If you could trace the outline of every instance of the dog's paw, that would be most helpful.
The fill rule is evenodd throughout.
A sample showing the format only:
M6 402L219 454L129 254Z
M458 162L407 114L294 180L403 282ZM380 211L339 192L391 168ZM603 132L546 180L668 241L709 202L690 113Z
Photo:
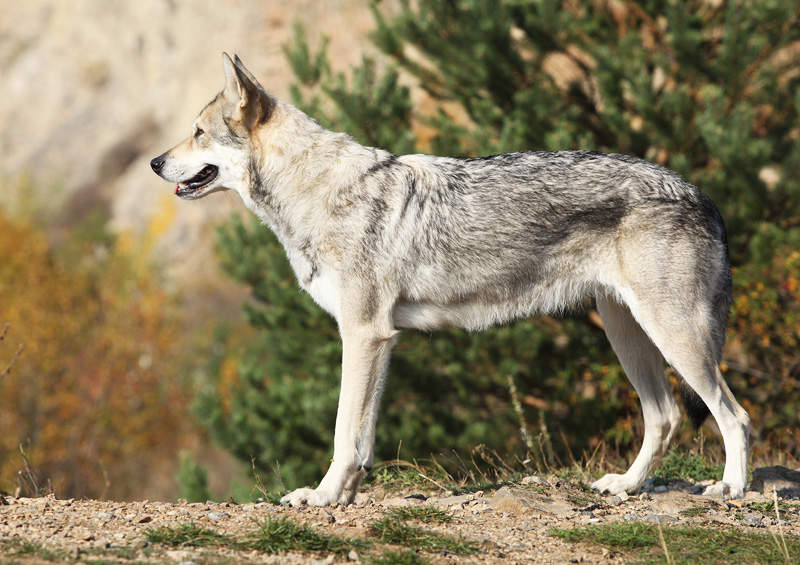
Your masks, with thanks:
M723 481L719 481L705 488L702 495L723 499L723 500L730 499L738 499L744 497L744 487L735 487L730 484Z
M635 490L639 486L638 482L625 475L615 474L607 474L590 485L592 489L600 493L619 494L623 492L630 492Z
M305 488L300 488L288 494L281 498L280 504L284 506L298 507L303 505L314 506L328 506L338 501L336 495L327 491L317 489Z

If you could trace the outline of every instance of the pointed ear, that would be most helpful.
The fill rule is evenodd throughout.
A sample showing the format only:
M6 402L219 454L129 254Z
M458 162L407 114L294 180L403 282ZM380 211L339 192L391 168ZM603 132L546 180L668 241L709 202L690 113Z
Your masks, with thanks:
M255 77L244 65L242 61L237 54L234 54L234 64L237 69L242 73L254 84L263 90L263 88Z
M225 86L223 93L228 100L238 103L241 98L241 88L239 82L235 65L227 53L223 52L223 65L225 77Z
M252 74L244 67L239 58L235 55L235 62L225 53L223 53L223 60L226 82L223 92L226 99L238 106L238 117L247 128L251 129L260 123L266 122L269 118L275 105L275 100L268 94L264 90Z

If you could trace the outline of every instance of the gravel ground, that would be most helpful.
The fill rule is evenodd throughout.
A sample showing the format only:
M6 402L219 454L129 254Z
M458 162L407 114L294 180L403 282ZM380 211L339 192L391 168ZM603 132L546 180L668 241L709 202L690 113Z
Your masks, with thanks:
M776 515L753 510L751 503L765 503L772 499L751 490L743 501L724 502L692 493L694 486L670 487L651 487L638 496L597 496L561 479L532 476L495 490L458 495L447 492L388 492L377 487L360 494L353 506L330 508L285 508L265 502L238 505L230 502L178 503L154 501L122 502L68 499L0 497L0 550L20 563L41 562L49 557L41 551L20 552L26 541L57 552L50 560L142 562L210 563L221 562L295 563L360 561L362 557L352 552L347 556L291 553L274 556L256 552L211 548L173 548L150 543L146 538L147 529L191 523L225 534L241 536L254 530L265 518L289 517L316 530L348 537L369 537L369 526L394 507L434 505L453 514L451 523L422 525L427 529L477 542L481 552L471 556L426 554L433 562L452 563L624 563L625 556L588 544L571 544L549 534L550 527L564 528L615 521L658 522L665 525L701 525L707 527L731 527L744 530L777 531ZM781 516L783 532L800 536L800 504L790 503Z

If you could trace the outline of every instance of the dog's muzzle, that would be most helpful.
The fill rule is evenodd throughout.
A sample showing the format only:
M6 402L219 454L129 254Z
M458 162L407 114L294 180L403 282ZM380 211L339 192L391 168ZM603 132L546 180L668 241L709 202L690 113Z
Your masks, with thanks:
M150 161L150 165L152 169L155 173L160 175L160 172L164 165L165 161L164 155L163 154L154 158Z
M218 167L211 165L206 165L194 176L188 180L181 182L176 185L175 194L182 198L192 198L198 196L198 191L208 185L215 180L218 174Z

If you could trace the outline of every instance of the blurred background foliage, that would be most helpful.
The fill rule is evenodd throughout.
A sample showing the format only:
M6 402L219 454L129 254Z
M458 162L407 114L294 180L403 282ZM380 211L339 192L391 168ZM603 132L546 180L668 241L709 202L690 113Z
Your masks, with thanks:
M800 466L800 119L800 4L793 1L557 1L421 0L387 8L375 2L373 44L383 54L342 73L328 55L325 38L307 38L301 26L283 50L294 71L291 101L330 128L351 133L359 142L396 151L475 156L518 150L590 149L631 154L671 167L713 197L728 225L735 287L723 372L753 420L753 461ZM320 479L330 460L340 373L341 346L334 322L299 289L281 247L272 234L252 218L234 217L217 231L219 264L228 277L251 290L240 322L188 323L178 295L167 290L152 260L152 244L170 220L174 205L165 202L142 238L109 233L103 213L90 214L67 230L55 229L40 215L0 208L0 332L0 408L0 491L32 494L53 488L59 496L133 498L154 492L171 492L195 501L210 496L256 497L245 474L254 470L268 486L294 487ZM461 460L497 464L493 451L513 464L541 470L600 452L603 468L623 468L637 452L643 429L638 401L608 345L591 303L561 319L544 317L476 334L455 330L403 334L393 356L378 427L377 460L425 458L433 454L457 473ZM209 487L220 469L196 456L204 433L239 462L240 476L222 490ZM721 461L722 446L711 422L697 434L685 423L677 442ZM180 492L162 485L179 482Z
M469 156L530 149L587 149L636 155L674 169L713 197L727 221L735 276L735 300L723 371L754 420L754 456L797 462L800 452L797 409L800 398L800 294L800 120L800 8L793 2L516 2L421 0L387 16L375 3L373 41L391 63L386 67L367 57L347 74L332 72L324 38L314 49L299 26L285 52L296 75L291 101L330 128L352 133L360 142L402 153L417 151ZM551 456L568 464L571 454L590 453L603 445L622 467L638 448L642 425L637 399L611 352L589 303L585 311L557 320L546 317L472 335L459 330L404 334L393 356L377 434L377 459L423 457L452 449L466 457L481 443L542 468ZM331 455L341 351L334 322L298 290L279 243L263 226L236 218L219 231L219 250L225 272L252 289L252 300L244 307L249 322L259 333L243 347L230 347L211 365L209 382L199 397L197 414L220 444L271 477L277 462L287 487L319 479ZM703 447L719 457L722 445L713 433ZM687 424L679 440L689 447L698 439ZM426 93L415 106L410 85ZM518 429L529 426L527 444ZM536 442L552 444L552 456Z
M60 495L103 497L112 492L116 498L125 498L154 487L164 473L172 473L172 454L185 440L190 389L181 377L182 340L175 299L162 289L159 279L148 260L148 240L135 242L106 232L102 216L88 213L86 220L64 234L51 233L24 214L1 213L0 218L0 285L4 297L0 320L6 331L0 345L0 371L10 367L0 379L0 453L0 489L29 496L52 490ZM154 220L150 236L156 235L159 218Z

